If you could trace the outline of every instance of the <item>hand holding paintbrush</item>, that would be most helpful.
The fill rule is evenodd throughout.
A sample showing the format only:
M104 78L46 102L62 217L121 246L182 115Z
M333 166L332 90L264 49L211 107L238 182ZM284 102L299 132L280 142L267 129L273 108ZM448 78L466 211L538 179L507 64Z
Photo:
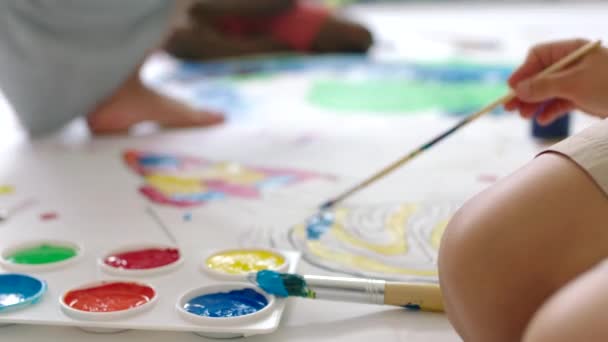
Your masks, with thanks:
M451 128L406 155L400 159L387 166L358 184L329 201L320 206L321 211L329 209L353 194L377 181L416 157L436 144L468 124L480 117L490 112L500 105L503 105L515 98L515 94L511 91L502 97L496 100L480 110L464 118ZM550 66L535 76L537 78L546 76L562 69L594 50L601 45L601 41L589 42L589 43L574 51L554 64Z

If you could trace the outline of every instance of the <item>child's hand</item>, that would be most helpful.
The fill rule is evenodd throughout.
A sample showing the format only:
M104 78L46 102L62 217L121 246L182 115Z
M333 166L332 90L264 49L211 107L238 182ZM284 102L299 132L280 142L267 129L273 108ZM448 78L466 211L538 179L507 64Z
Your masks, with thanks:
M544 69L587 43L585 40L570 40L543 44L536 46L530 51L524 64L517 69L509 79L509 84L514 90L518 97L504 105L507 110L518 110L523 118L531 118L545 102L550 101L546 106L543 112L537 116L537 121L541 124L548 124L567 112L576 108L600 117L608 117L608 50L602 47L590 53L579 61L561 71L536 79L530 79Z

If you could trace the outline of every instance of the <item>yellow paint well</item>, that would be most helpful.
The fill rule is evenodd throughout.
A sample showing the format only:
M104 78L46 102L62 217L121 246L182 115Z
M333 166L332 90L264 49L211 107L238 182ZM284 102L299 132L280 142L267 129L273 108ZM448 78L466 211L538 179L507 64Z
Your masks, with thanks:
M242 250L235 250L220 252L209 257L205 262L210 269L229 274L243 274L265 270L276 270L285 264L286 260L282 255L268 250L256 250L244 249Z

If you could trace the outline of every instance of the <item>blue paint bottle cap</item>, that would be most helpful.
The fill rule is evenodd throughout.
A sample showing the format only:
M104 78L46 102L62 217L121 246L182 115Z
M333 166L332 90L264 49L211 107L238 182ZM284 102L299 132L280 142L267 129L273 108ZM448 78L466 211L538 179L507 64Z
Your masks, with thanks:
M547 105L543 105L536 115L532 121L532 136L536 138L543 139L562 139L568 137L570 132L570 119L571 115L572 114L568 113L562 116L550 124L545 126L539 124L536 120L536 116L543 111L546 106Z

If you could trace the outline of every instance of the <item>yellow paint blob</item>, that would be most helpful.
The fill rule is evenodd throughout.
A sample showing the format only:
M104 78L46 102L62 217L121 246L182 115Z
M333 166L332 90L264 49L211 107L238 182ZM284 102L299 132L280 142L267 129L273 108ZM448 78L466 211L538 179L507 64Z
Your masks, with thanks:
M5 195L12 194L14 191L14 187L13 187L9 185L0 185L0 195Z
M271 251L263 250L243 250L234 250L222 252L212 255L206 260L206 264L210 269L230 274L243 274L265 270L276 270L286 263L285 257Z
M406 236L406 224L410 217L416 210L416 206L412 205L403 205L395 213L391 214L385 223L386 232L390 238L390 242L383 244L377 244L371 243L361 238L346 230L343 224L347 215L347 209L338 209L336 212L336 219L331 231L338 240L346 244L369 250L382 255L400 255L407 254L408 250L408 246Z
M446 220L440 222L433 228L431 236L431 244L435 250L439 250L441 239L449 222L450 221L446 219Z
M146 181L151 185L163 193L168 195L176 193L183 194L199 193L205 191L206 189L200 180L192 178L184 178L168 175L154 174L146 177Z
M206 170L201 176L203 180L220 180L228 183L240 185L251 185L264 180L265 176L264 174L241 165L234 163L222 162L224 163L218 163Z

